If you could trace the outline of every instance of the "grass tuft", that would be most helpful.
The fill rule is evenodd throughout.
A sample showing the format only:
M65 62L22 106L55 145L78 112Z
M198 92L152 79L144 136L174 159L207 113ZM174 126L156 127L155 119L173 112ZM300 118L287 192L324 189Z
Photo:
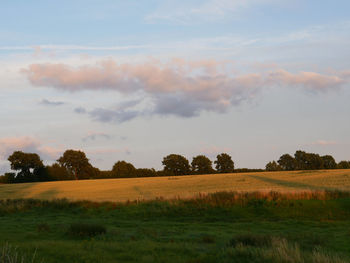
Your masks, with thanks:
M36 258L36 253L35 251L31 257L27 257L27 256L20 252L18 248L12 246L7 243L4 243L6 244L1 247L0 248L0 262L3 263L32 263L36 262L35 256Z

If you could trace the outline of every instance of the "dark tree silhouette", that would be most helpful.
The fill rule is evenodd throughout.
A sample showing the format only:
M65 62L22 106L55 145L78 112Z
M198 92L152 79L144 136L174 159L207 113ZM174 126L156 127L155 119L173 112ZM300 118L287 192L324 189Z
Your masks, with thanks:
M186 158L181 155L175 154L171 154L163 158L162 164L164 165L164 171L169 172L175 175L182 175L189 174L190 172L190 167L189 162Z
M278 171L282 170L281 166L279 164L278 165L276 161L272 161L273 162L269 162L267 165L266 163L266 168L265 166L266 171Z
M297 162L296 161L292 156L288 154L283 154L278 161L278 163L282 168L284 170L295 170L297 166Z
M216 169L218 173L232 173L234 170L234 163L230 155L226 154L227 153L224 153L217 155L217 160L215 160Z
M194 157L191 164L192 168L192 172L196 174L209 174L214 172L213 168L212 167L212 162L206 156L202 155L197 155L199 156Z
M57 160L59 164L66 168L69 173L73 174L76 180L86 177L87 173L91 172L92 167L84 152L80 151L72 150L66 150L63 155L62 157L61 157Z
M38 175L43 172L42 169L44 167L43 163L38 154L34 153L25 153L21 151L15 151L13 154L8 157L8 161L10 161L12 170L19 171L16 176L15 181L18 182L28 182L37 181L39 180Z
M112 169L112 177L134 177L136 174L136 170L134 166L130 163L123 161L117 161L119 162L115 163Z

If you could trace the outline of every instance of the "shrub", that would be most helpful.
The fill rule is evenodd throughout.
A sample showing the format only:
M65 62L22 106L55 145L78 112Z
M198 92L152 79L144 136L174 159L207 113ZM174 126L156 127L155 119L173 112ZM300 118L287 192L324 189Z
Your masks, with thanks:
M72 236L81 237L83 238L88 237L92 237L106 233L106 227L98 224L90 224L84 223L86 224L77 223L73 223L75 224L71 224L68 230L68 234Z

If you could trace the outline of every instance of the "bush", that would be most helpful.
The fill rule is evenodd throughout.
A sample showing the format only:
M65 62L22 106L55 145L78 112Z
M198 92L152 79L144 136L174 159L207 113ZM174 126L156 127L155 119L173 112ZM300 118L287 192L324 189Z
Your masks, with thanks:
M89 224L73 223L75 224L71 224L68 230L68 234L72 236L81 237L83 238L88 237L92 237L106 233L106 227L98 224Z

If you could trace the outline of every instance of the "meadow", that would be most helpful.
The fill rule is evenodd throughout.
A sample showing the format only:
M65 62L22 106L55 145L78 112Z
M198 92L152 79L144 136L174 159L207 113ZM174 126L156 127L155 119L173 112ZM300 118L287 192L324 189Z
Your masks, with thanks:
M335 170L331 171L308 171L187 176L163 178L121 179L74 181L31 184L0 185L0 262L86 262L195 262L199 263L220 262L254 262L337 263L350 262L350 211L349 170ZM70 199L55 199L65 197Z
M240 191L244 192L261 191L276 191L280 192L326 190L337 190L350 191L350 170L322 170L274 172L243 173L223 174L196 175L169 177L131 178L119 179L106 179L90 180L43 182L37 183L13 184L0 185L0 199L7 199L30 198L48 200L60 198L66 198L70 200L81 200L122 202L130 200L151 200L160 197L165 199L178 198L190 198L201 193L210 193L224 191Z

